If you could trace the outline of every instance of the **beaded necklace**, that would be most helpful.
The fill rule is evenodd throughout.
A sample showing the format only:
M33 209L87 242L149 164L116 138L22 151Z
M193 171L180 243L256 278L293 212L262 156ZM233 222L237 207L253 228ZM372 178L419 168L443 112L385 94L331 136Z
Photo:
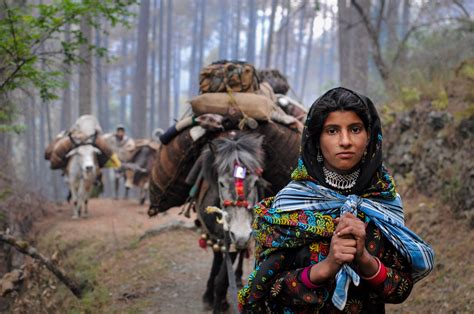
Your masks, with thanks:
M327 168L323 166L323 171L325 178L325 182L332 187L338 190L348 190L355 186L358 177L360 173L360 169L348 174L340 174L336 172L328 170Z

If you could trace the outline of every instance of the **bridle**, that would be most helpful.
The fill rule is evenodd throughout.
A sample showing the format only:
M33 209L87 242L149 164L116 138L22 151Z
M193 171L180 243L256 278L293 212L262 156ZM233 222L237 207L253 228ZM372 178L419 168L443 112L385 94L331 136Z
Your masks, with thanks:
M234 185L237 198L236 200L223 199L222 204L222 208L231 207L241 207L249 209L250 204L245 195L245 178L247 175L247 168L243 167L237 160L234 164L234 171L233 175L234 179ZM264 169L258 168L251 173L255 174L259 177L261 177Z

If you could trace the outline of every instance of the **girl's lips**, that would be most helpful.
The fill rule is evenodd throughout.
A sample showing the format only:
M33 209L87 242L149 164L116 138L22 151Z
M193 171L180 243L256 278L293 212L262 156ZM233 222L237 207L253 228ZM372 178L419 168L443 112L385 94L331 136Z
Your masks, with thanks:
M339 153L336 155L340 158L345 159L349 159L353 157L354 155L354 153L348 152L342 152L344 153Z

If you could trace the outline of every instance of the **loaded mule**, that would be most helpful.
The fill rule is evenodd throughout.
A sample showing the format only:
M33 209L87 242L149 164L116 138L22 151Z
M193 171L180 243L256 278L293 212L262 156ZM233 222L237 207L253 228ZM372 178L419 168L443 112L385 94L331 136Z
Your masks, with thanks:
M236 303L236 292L235 277L241 285L242 267L242 257L246 254L251 234L251 226L253 218L252 208L262 195L262 191L266 183L261 176L263 167L264 153L262 146L263 136L241 131L222 132L221 136L209 142L209 146L205 148L188 176L194 177L195 185L200 189L196 200L196 209L199 220L198 224L204 232L201 237L201 245L206 244L213 248L213 261L211 270L203 300L205 307L212 307L215 314L225 311L228 306L226 296L230 280L232 297ZM237 256L240 252L239 263L235 276L232 270L232 264Z
M101 173L100 168L111 158L112 152L107 144L100 135L102 131L97 119L91 115L82 115L75 123L64 138L58 144L64 144L53 148L52 156L55 156L55 160L65 161L65 179L69 186L70 196L73 202L73 219L88 216L88 201L91 195L92 190L96 184L102 184L100 179ZM60 162L56 162L55 165L60 165ZM51 161L53 166L53 158Z
M100 170L98 162L98 156L102 152L90 142L85 144L81 144L69 152L65 157L69 158L66 170L72 200L74 205L72 218L77 220L80 216L87 217L88 213L88 200L90 197L92 189L97 179L100 174Z
M139 188L139 202L143 205L148 195L150 175L155 157L156 153L161 145L159 136L163 133L162 129L158 128L153 131L153 135L151 139L134 139L127 137L120 141L115 136L112 132L103 136L116 154L121 162L121 167L115 170L114 195L115 199L118 199L120 182L121 177L124 181L124 199L128 199L129 190L134 187Z
M158 142L146 139L147 140L136 140L136 149L128 162L122 163L122 166L125 171L125 187L127 192L132 187L137 187L139 190L139 201L142 206L144 204L148 196L150 176L157 151L158 151L160 145Z

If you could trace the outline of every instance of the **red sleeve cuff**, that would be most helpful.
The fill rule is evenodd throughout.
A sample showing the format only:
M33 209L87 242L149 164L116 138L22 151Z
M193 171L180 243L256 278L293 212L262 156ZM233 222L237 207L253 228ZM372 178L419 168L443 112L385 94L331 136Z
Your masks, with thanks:
M309 266L304 268L300 273L300 279L304 286L305 286L309 289L315 289L321 287L320 285L317 285L310 281L310 272L312 265Z
M360 277L365 280L371 285L373 286L377 286L384 282L386 280L387 276L387 270L384 264L376 257L375 258L378 264L378 268L377 272L373 275L369 277L365 277L361 276Z

